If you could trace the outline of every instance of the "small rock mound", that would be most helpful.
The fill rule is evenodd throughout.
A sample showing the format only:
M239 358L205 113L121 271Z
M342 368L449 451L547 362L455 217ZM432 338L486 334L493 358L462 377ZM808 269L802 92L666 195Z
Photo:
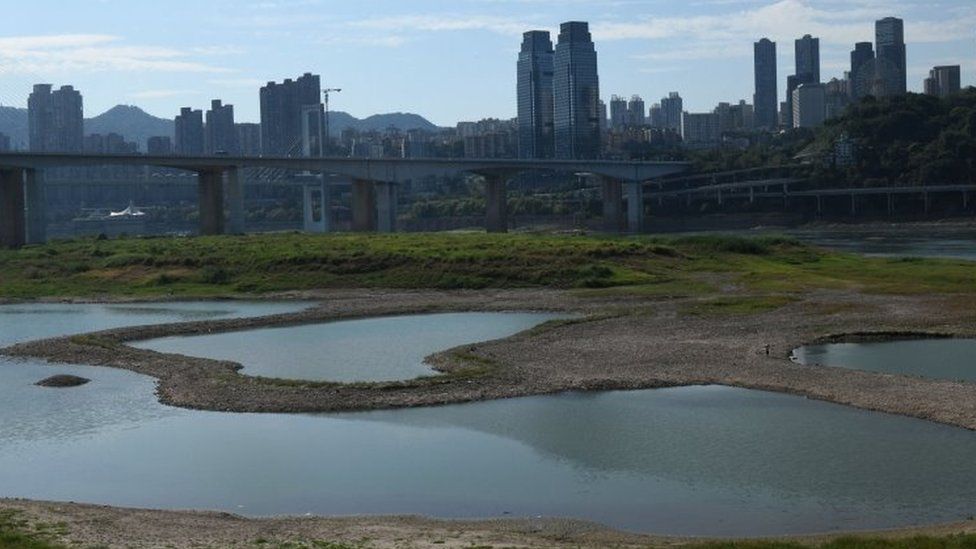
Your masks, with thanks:
M55 388L63 388L80 386L88 383L91 381L85 378L69 375L56 375L40 381L36 383L37 386Z

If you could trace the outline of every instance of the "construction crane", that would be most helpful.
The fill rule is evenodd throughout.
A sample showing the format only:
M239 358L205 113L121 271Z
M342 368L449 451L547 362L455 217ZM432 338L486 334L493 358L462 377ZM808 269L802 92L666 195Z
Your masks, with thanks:
M329 112L330 114L329 105L329 98L331 93L338 93L343 90L339 88L327 88L322 90L324 98L325 116L325 141L326 147L323 147L325 150L327 146L331 150L331 138ZM326 151L322 150L324 156Z

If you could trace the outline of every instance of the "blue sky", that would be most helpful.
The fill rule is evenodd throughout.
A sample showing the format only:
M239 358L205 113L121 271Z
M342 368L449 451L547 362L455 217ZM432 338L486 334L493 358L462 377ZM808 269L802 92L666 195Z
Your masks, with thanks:
M763 35L778 41L781 97L793 60L793 39L807 33L820 36L824 79L843 74L854 41L873 41L873 20L893 14L906 20L910 88L919 90L929 68L937 64L962 64L964 84L976 85L976 2L970 0L899 1L895 0L151 0L4 0L1 12L5 23L0 39L0 103L24 107L32 83L75 84L84 94L88 117L119 103L139 105L156 116L171 117L184 105L205 108L214 97L235 104L238 121L258 120L258 88L265 82L312 72L322 75L324 84L344 90L332 98L332 108L361 116L382 112L407 111L419 113L442 125L485 117L515 116L515 63L522 30L556 29L563 20L589 20L598 49L602 96L640 94L649 105L670 91L681 91L688 111L710 110L718 101L752 100L752 42Z

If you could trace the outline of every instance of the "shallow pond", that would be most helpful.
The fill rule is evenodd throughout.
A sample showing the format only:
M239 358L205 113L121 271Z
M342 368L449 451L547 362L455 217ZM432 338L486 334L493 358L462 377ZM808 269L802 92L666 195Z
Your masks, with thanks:
M296 312L311 306L310 302L216 301L212 302L175 302L112 304L20 304L0 305L0 347L19 342L128 326L260 316Z
M376 318L280 328L267 328L227 333L186 337L169 337L134 343L133 346L162 352L239 362L244 366L243 374L267 377L341 382L401 380L436 374L423 360L429 354L467 344L506 337L560 316L552 314L540 313L450 313Z
M960 381L976 382L976 339L919 339L884 342L856 343L838 343L803 346L793 352L793 359L801 364L840 367L878 372Z

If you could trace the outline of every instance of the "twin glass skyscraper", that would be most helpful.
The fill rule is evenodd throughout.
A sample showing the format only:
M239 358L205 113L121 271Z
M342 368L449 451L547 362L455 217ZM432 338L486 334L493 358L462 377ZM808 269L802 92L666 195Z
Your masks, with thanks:
M518 63L518 99L519 151L522 158L548 158L573 159L596 158L600 155L601 121L596 51L587 24L583 22L568 22L561 25L557 44L553 52L548 31L534 31L525 33Z
M754 44L755 88L754 102L755 114L755 126L762 128L773 129L778 126L778 115L779 107L777 77L777 62L776 43L764 38Z

